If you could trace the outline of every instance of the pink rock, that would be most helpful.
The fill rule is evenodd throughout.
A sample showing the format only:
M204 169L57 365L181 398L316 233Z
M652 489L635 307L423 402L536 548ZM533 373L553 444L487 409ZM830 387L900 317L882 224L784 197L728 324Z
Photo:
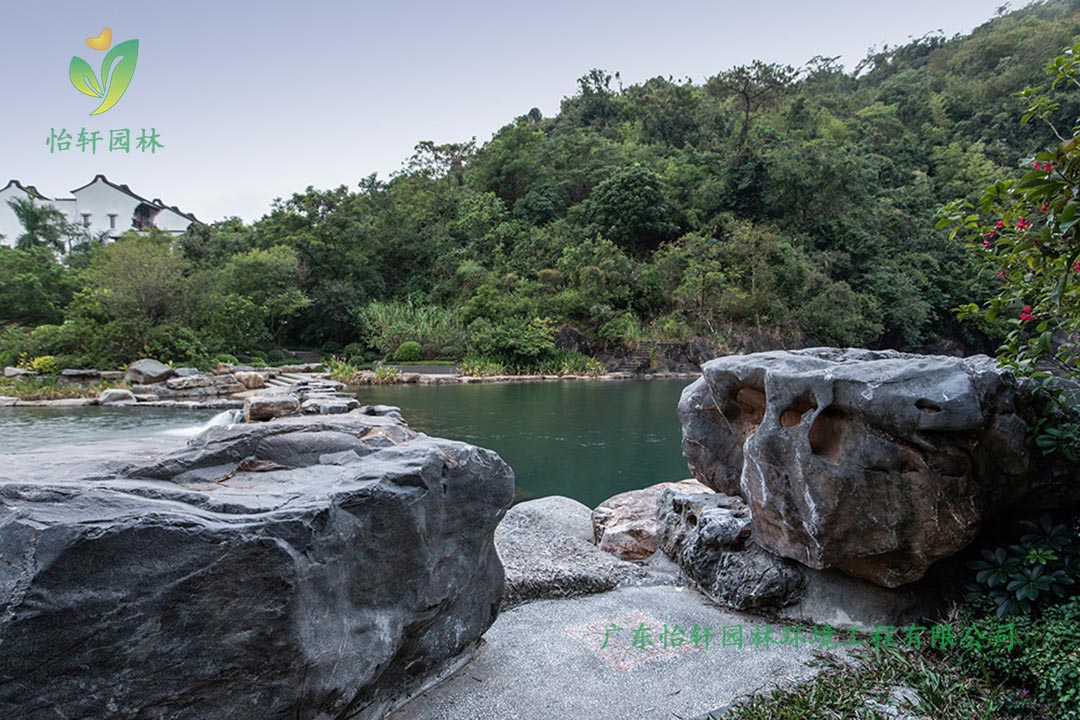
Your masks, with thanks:
M606 500L593 511L591 516L595 543L603 550L625 560L640 560L650 557L657 549L657 513L660 494L669 488L688 493L710 493L711 489L693 479L676 482L661 483L638 490L622 493Z

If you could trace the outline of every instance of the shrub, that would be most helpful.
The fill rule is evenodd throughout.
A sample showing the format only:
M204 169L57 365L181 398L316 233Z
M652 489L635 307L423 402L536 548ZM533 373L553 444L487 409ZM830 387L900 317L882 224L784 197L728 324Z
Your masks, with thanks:
M331 340L324 342L320 349L322 355L326 356L337 355L341 354L343 349L340 343Z
M1014 639L1011 647L1005 648L1000 644L981 647L977 644L961 644L954 648L956 662L967 671L994 681L1034 688L1034 700L1050 705L1051 717L1067 720L1077 720L1080 706L1080 596L1061 605L1049 608L1038 618L1020 616L1010 619ZM965 628L971 629L973 635L988 637L1002 628L1002 621L993 616L966 618Z
M57 362L55 356L49 355L36 357L29 361L29 369L41 375L54 375L58 374Z
M209 353L201 338L191 329L183 325L169 323L155 326L146 334L143 346L143 355L164 362L183 365L202 366L209 365Z
M283 351L279 349L275 349L267 353L266 358L268 362L281 362L287 359L287 354Z
M374 380L375 384L391 384L397 381L399 374L398 370L392 367L380 366L374 372Z
M350 362L346 362L340 357L332 355L324 360L324 364L333 380L347 384L351 384L355 382L358 376L358 370Z
M361 343L353 342L345 346L342 351L342 354L348 358L363 357L365 354L367 349Z
M469 341L470 355L504 358L507 365L516 366L525 366L534 365L553 356L556 350L554 339L554 326L549 318L535 318L528 320L519 317L506 319L496 324L484 318L478 318L469 325Z
M1017 545L982 550L982 558L968 563L968 567L976 573L973 582L968 585L968 600L976 603L989 600L998 616L1029 614L1035 609L1068 595L1070 589L1074 589L1080 576L1080 548L1067 525L1054 523L1049 516L1043 516L1040 523L1022 522L1021 527L1026 531Z
M462 328L452 311L438 306L396 301L392 302L372 302L359 313L358 321L364 338L370 338L370 342L383 355L391 353L403 343L411 340L443 346L462 342Z
M406 341L399 346L394 354L394 359L399 362L412 362L421 360L422 352L422 347L420 343L415 341Z
M600 337L612 343L622 343L629 346L635 344L640 338L640 330L637 318L631 312L623 312L601 325L598 331Z
M537 367L538 372L542 374L569 375L600 375L606 372L604 365L594 358L573 351L559 350L550 358L540 363Z
M239 364L238 358L233 355L226 353L219 353L213 358L214 364L222 364L235 365Z
M661 316L653 320L649 325L645 333L650 339L662 342L680 342L685 340L693 334L684 317L674 313Z
M90 325L92 332L90 338L80 349L83 353L78 364L83 367L101 368L125 366L131 362L146 356L144 342L151 329L147 320L140 318L125 318L108 322L102 325Z
M480 377L500 375L507 375L507 369L501 362L489 358L469 356L460 362L458 368L461 375Z

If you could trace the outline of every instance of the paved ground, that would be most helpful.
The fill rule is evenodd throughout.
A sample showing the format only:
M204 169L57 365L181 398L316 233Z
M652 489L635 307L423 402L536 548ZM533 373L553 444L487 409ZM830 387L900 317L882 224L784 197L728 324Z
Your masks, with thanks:
M388 720L563 720L574 717L595 720L635 720L639 718L696 718L728 704L734 699L765 688L809 680L816 671L807 665L816 650L804 642L751 649L748 641L753 630L767 627L759 617L723 611L706 603L697 592L683 587L656 586L620 589L575 599L532 602L503 613L488 632L474 660L454 675L391 714ZM689 635L693 626L714 629L707 649L688 640L680 646L664 648L661 638L665 626L677 625ZM651 628L654 645L647 649L632 646L635 628ZM723 646L724 626L730 636L742 633L745 647ZM784 638L783 627L773 626L775 640ZM608 634L605 629L614 624L624 630Z

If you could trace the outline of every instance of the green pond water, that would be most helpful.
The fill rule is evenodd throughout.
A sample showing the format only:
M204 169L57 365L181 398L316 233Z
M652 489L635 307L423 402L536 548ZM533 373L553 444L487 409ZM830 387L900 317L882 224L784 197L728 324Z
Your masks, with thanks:
M690 477L680 451L681 432L676 413L678 399L689 380L595 382L576 381L539 383L424 386L386 386L360 390L358 396L364 404L398 405L410 426L430 435L460 440L497 451L515 471L519 500L552 495L566 495L593 507L618 492Z
M214 410L185 410L161 408L85 407L81 408L0 408L0 452L20 452L60 445L163 434L174 434L181 437L194 435L221 412Z
M688 380L594 382L577 381L537 383L374 387L358 392L361 403L397 405L412 428L431 435L460 440L497 451L515 470L519 500L557 494L572 497L591 507L620 492L690 476L680 451L681 433L676 414L678 399ZM211 423L230 421L217 410L200 411L156 408L86 408L0 408L0 452L20 452L64 444L168 434L188 438Z

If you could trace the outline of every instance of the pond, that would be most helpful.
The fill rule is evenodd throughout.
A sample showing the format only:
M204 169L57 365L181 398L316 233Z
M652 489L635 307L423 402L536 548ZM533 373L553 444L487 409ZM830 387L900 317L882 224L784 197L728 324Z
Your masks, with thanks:
M83 443L161 434L193 435L222 413L217 410L192 410L168 408L93 407L69 408L0 408L0 452L20 452L64 444Z
M580 381L534 383L421 386L385 386L363 389L357 394L364 404L398 405L410 426L430 435L460 440L495 450L515 470L519 500L550 495L565 495L593 507L614 494L666 481L676 481L690 476L681 452L681 431L676 412L679 396L690 380Z
M571 497L593 507L618 492L690 477L680 449L681 432L676 413L679 397L688 380L578 381L532 383L423 386L386 386L362 389L358 394L361 403L399 405L409 426L431 435L464 441L497 451L515 470L519 500L558 494ZM0 452L20 452L58 445L169 434L191 436L210 423L228 420L221 411L160 408L84 408L0 408Z

